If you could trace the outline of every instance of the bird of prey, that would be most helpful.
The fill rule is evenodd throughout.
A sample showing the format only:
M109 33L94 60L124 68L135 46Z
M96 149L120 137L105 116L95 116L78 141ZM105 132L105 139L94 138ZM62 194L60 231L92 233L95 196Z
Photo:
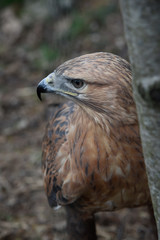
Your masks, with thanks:
M37 88L37 94L41 100L41 93L50 93L62 95L68 99L58 110L50 120L47 126L43 142L42 166L43 170L45 190L51 207L59 206L67 206L68 212L68 228L76 232L69 238L74 240L83 239L92 240L96 239L94 225L92 216L99 211L111 211L127 207L135 207L148 204L151 202L143 156L139 131L136 109L132 93L132 76L130 66L128 62L120 57L110 53L99 52L81 56L65 62L40 82ZM89 227L94 233L90 233ZM86 230L81 229L86 227Z

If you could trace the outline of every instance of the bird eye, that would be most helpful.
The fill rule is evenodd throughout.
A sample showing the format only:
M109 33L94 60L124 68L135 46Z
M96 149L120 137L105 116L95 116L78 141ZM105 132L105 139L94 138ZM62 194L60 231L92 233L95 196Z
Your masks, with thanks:
M72 80L71 81L72 85L76 88L80 88L83 87L84 83L84 81L79 79L74 79Z

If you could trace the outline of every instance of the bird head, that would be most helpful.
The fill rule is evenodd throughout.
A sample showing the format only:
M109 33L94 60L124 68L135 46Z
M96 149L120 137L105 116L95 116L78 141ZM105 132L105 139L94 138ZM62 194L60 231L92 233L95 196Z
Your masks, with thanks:
M129 63L120 57L113 54L100 52L100 53L87 54L73 59L65 62L57 68L54 72L50 74L39 83L37 89L37 95L41 100L41 93L54 93L59 94L75 102L86 111L90 113L94 111L94 117L96 114L112 119L115 117L120 120L123 114L127 114L132 112L132 105L134 104L132 96L131 76L131 72Z

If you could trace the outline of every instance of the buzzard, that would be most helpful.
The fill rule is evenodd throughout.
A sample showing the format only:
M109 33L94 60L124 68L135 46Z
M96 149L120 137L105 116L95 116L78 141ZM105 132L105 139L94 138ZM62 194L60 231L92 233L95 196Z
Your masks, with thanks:
M137 117L136 108L133 97L132 90L132 76L130 66L128 62L120 57L110 53L98 52L100 53L87 54L65 62L45 78L38 84L37 91L38 96L41 100L41 93L49 93L62 95L68 99L51 118L47 126L43 142L42 168L43 168L45 190L51 207L62 206L66 206L68 219L68 229L71 239L77 240L82 239L92 240L96 239L93 215L99 211L111 211L127 207L135 207L147 204L151 202L143 156Z

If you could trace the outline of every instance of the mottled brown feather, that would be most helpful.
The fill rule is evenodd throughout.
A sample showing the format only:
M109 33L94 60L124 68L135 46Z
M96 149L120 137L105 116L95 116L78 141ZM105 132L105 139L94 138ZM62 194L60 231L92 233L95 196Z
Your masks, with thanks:
M45 136L43 142L43 153L42 162L44 177L45 189L49 202L50 206L65 205L73 203L76 208L89 215L98 211L110 211L126 207L134 207L150 203L150 197L141 144L135 104L132 96L131 73L129 64L123 59L112 54L104 53L97 53L82 56L66 62L57 68L55 72L57 79L61 77L82 79L88 84L87 88L83 91L83 98L72 97L74 102L68 102L62 105L50 120L46 129Z

